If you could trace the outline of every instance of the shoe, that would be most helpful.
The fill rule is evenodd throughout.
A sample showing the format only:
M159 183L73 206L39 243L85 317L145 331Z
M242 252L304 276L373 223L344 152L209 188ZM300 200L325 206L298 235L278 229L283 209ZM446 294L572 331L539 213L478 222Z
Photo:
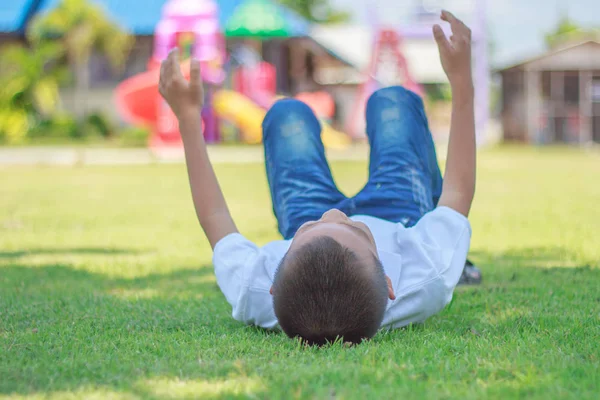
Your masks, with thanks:
M467 260L462 274L459 280L458 285L476 285L482 283L482 276L481 271L468 260Z

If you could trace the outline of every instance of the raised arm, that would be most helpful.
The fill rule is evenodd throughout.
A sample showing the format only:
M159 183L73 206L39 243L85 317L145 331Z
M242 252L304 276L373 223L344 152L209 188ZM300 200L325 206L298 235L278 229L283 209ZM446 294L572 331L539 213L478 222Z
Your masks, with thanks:
M180 131L184 145L185 155L192 195L197 217L213 249L219 240L231 233L236 233L237 229L231 216L207 153L203 134L200 114L204 100L204 94L200 71L200 66L198 60L192 60L190 70L190 82L185 79L180 69L178 51L174 50L161 65L159 89L160 93L167 102L178 119Z
M439 25L435 25L433 29L435 39L438 45L442 65L450 82L452 93L452 109L450 135L443 187L438 206L445 206L453 209L464 215L468 216L475 193L476 171L476 154L474 108L474 93L471 64L471 31L464 23L448 12L444 10L441 19L450 23L452 34L449 41Z

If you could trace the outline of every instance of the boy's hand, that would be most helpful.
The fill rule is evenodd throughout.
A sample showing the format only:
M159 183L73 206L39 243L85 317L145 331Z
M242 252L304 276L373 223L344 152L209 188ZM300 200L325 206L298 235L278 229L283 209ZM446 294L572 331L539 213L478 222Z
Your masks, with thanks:
M442 65L449 79L452 89L452 113L446 167L443 183L442 193L437 206L448 207L468 217L474 196L475 191L476 169L475 125L474 104L474 92L471 65L471 30L449 12L443 11L440 19L451 23L452 34L449 41L439 25L433 26L433 31L439 50Z
M178 49L171 51L167 59L161 63L159 87L159 92L171 108L175 115L179 118L186 115L192 115L199 116L200 111L203 106L204 100L204 93L200 70L200 65L198 60L192 59L190 67L190 81L188 82L184 77L180 69L178 51Z
M441 15L441 19L450 23L452 34L449 41L446 37L442 29L439 25L434 25L433 30L434 36L437 43L443 68L450 82L451 86L456 87L473 86L471 66L471 30L461 21L448 11L443 11Z

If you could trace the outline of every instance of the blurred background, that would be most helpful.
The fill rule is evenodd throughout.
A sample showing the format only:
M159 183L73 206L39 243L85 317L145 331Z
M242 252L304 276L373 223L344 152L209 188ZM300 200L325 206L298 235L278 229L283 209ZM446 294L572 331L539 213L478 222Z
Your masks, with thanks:
M155 154L180 154L181 146L176 120L157 94L157 67L173 47L181 48L183 70L187 72L191 56L201 59L206 87L206 105L202 113L206 141L214 145L261 143L260 124L268 107L281 96L292 96L307 102L323 121L323 139L328 149L343 150L364 140L364 102L379 87L400 83L421 95L428 111L431 128L437 143L444 143L448 136L451 95L430 30L441 9L450 9L473 29L473 66L476 91L477 134L480 147L507 140L536 145L563 143L586 147L600 142L600 2L593 0L559 1L417 0L151 0L2 0L0 6L0 144L5 147L50 146L137 147Z

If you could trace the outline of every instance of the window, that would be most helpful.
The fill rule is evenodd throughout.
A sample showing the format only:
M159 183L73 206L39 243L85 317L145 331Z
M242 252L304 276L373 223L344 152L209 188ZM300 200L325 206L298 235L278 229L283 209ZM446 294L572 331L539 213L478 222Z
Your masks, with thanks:
M600 103L600 76L598 76L593 78L592 83L591 92L591 96L592 102L596 103Z
M552 78L551 74L553 74L549 71L543 71L542 74L542 98L545 100L550 100L551 96L551 82Z
M580 93L579 92L579 72L569 72L565 73L564 80L564 100L566 104L573 105L578 105Z

